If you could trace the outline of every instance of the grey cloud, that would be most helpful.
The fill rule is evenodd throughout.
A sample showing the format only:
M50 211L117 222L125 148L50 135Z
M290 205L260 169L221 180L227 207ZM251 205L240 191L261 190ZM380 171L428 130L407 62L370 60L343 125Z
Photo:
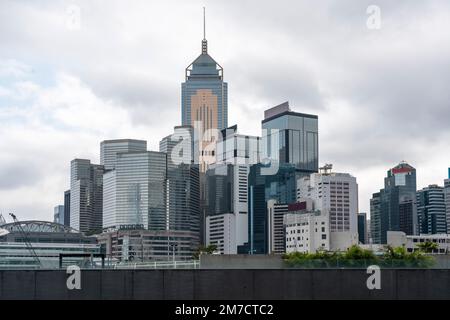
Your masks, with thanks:
M240 90L240 94L257 96L262 99L268 102L268 105L261 107L270 107L289 99L297 108L309 107L320 111L324 106L324 101L319 89L317 81L314 76L304 65L298 64L293 64L292 61L283 61L276 57L271 60L266 60L261 57L255 57L247 59L237 58L227 62L230 66L228 72L230 75L230 81L237 90Z
M175 112L179 112L178 107L180 99L178 97L180 88L178 82L167 83L162 80L158 80L151 77L123 70L112 69L104 73L81 73L80 75L84 82L93 90L95 94L106 100L112 100L119 106L124 108L130 113L133 123L140 125L153 125L173 121L175 126L180 119L173 119Z
M27 163L22 161L15 163L6 163L1 166L0 173L0 189L7 190L15 189L24 186L29 186L36 185L39 180L42 176L42 174L38 168L32 163Z

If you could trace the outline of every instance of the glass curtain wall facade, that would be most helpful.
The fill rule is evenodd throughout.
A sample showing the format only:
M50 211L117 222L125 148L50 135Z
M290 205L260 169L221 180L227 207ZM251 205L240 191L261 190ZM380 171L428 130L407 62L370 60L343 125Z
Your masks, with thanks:
M142 152L147 150L147 142L143 140L125 139L118 139L116 140L106 140L101 142L100 147L100 164L104 166L105 170L110 170L114 169L117 158L117 153L134 152Z
M447 233L450 233L450 168L449 171L449 179L445 179L444 182L444 193L446 209L446 219L447 229Z
M182 125L187 125L194 126L194 121L202 121L203 129L205 130L213 128L221 130L227 127L228 106L227 95L227 83L223 81L223 69L207 52L207 50L203 50L201 55L196 58L186 69L185 81L182 85Z
M199 165L193 163L193 153L192 130L192 126L176 126L173 134L168 136L160 140L160 151L167 154L166 214L167 230L175 230L187 232L191 232L193 241L190 248L197 248L200 243L200 204Z
M373 194L370 200L370 218L371 216L370 225L370 238L372 242L378 244L382 243L381 234L381 230L387 230L387 222L381 214L381 192ZM384 241L387 241L386 236Z
M63 205L59 205L54 208L54 222L57 223L65 225L64 217L64 207Z
M64 225L69 226L70 226L70 189L64 192Z
M419 234L438 234L447 233L446 216L446 210L444 194L444 188L436 185L431 185L418 191L416 197L419 228Z
M359 213L358 216L358 237L359 243L364 244L368 243L367 242L367 220L366 213Z
M140 227L150 230L166 230L166 176L167 166L165 153L150 151L138 152L118 153L114 171L111 171L105 174L105 191L106 189L104 208L104 228L125 228L133 226Z
M264 158L279 162L281 164L287 163L295 165L297 169L307 172L313 173L318 171L318 116L294 112L289 109L285 109L278 113L273 114L262 121L263 137L262 135L263 148L262 152Z
M71 162L71 178L70 201L70 226L75 229L85 233L89 233L100 232L102 228L103 194L103 179L104 167L101 165L91 164L90 160L82 159L76 159Z
M256 136L243 135L237 133L237 125L221 130L221 140L216 145L216 163L224 163L238 165L242 164L251 165L260 163L260 150L261 138Z
M216 130L222 130L228 126L228 87L223 77L223 68L208 54L207 41L205 37L202 41L202 49L201 54L185 69L185 81L181 86L181 121L183 126L191 126L195 129L194 148L194 162L199 164L200 176L199 175L200 195L200 203L201 243L205 244L206 224L206 188L205 173L210 163L212 163L215 156Z
M248 181L248 243L239 248L239 253L264 254L268 252L268 221L267 204L268 200L274 200L278 203L296 203L297 179L318 171L318 116L300 113L291 111L288 101L265 111L265 117L262 123L261 156L261 163L251 166ZM277 168L273 173L268 167Z
M231 164L223 164L219 165L213 165L206 173L206 182L208 186L207 193L207 216L230 213L234 213L234 204L233 206L234 199L233 195L234 173L234 166Z
M262 175L260 170L266 166L258 164L250 167L250 171L248 179L248 243L238 248L238 253L265 254L268 252L268 222L267 201L272 199L279 203L292 203L296 202L296 180L301 177L302 173L298 171L294 165L288 164L281 165L277 173L273 175Z
M384 188L374 195L371 201L371 231L374 243L381 244L387 243L387 231L402 231L409 235L417 234L418 230L418 224L416 200L416 169L404 162L403 162L388 171L384 183Z

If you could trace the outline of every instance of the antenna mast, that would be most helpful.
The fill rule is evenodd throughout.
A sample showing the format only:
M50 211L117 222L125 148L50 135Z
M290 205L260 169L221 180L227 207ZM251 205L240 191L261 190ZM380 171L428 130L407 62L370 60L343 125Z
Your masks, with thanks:
M206 24L205 11L205 7L203 7L203 30L204 35L203 39L206 40Z
M202 54L207 54L207 48L206 31L206 20L205 7L203 7L203 34L204 36L202 42Z

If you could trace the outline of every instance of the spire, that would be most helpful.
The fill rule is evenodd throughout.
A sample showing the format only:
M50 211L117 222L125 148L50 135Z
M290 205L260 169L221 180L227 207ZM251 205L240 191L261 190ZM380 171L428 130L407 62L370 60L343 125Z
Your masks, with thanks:
M202 49L202 54L207 54L207 48L206 31L206 24L205 11L205 7L203 7L203 32Z

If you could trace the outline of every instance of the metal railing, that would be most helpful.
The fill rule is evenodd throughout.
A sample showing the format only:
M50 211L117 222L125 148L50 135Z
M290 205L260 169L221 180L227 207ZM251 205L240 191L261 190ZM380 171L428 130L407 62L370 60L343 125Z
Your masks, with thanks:
M113 269L200 269L200 264L199 260L190 260L188 261L164 261L142 262L135 262L137 263L129 262L122 262L115 264L110 267Z

